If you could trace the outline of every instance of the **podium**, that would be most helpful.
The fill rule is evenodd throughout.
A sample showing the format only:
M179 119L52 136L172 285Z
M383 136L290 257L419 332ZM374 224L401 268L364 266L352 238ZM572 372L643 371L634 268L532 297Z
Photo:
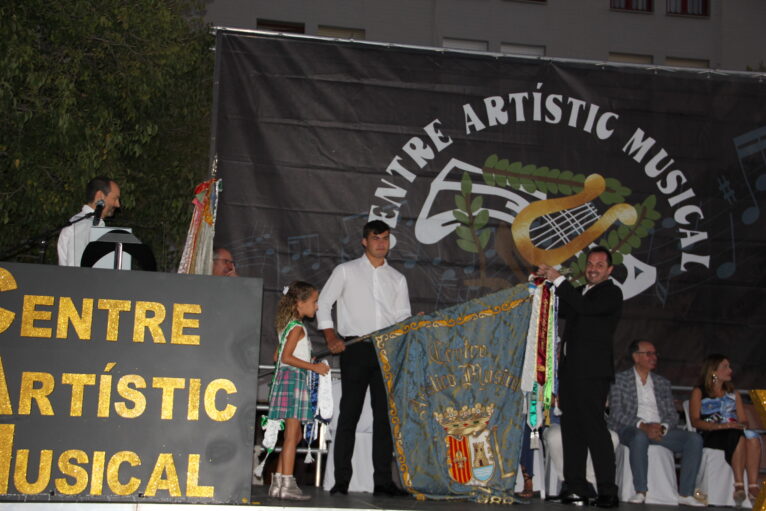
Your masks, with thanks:
M133 235L129 228L113 227L91 227L91 240L84 250L81 260L81 267L108 268L130 270L134 260L144 271L156 271L156 261L150 248Z

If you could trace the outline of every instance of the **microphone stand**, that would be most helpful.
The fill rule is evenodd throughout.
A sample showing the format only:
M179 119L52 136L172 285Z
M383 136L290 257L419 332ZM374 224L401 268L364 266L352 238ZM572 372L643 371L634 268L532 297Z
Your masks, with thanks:
M84 220L91 218L95 215L95 211L86 214L74 220L66 222L41 234L32 237L2 254L0 254L0 261L5 261L27 251L35 245L39 245L40 259L40 264L44 264L45 256L50 239L64 228Z

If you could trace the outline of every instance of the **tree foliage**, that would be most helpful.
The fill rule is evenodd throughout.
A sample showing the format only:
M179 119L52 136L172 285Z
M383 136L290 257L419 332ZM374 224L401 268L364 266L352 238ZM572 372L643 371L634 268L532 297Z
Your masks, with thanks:
M65 221L84 204L85 184L95 175L108 175L120 183L123 209L109 224L132 226L137 236L153 248L160 269L171 270L177 263L191 212L190 200L195 183L206 177L213 67L212 36L202 20L201 0L102 0L95 2L88 0L4 0L0 8L0 113L0 253ZM56 262L55 250L49 248L47 262Z

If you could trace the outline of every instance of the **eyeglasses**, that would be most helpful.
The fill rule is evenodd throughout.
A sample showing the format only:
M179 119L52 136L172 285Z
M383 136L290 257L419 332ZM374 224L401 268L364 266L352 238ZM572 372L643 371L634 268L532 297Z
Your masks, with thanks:
M221 261L225 264L229 264L234 265L235 263L235 261L230 259L220 258L213 258L213 261Z
M636 351L635 353L644 355L649 356L659 357L660 356L658 352L656 351Z

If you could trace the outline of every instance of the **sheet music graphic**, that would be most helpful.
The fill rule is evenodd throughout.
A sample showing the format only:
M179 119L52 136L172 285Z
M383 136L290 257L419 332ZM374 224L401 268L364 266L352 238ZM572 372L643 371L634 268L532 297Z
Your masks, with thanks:
M752 204L746 208L742 215L742 222L747 225L751 225L760 218L760 208L755 191L766 191L766 125L744 134L733 139L737 154L739 164ZM754 180L755 192L750 179Z

